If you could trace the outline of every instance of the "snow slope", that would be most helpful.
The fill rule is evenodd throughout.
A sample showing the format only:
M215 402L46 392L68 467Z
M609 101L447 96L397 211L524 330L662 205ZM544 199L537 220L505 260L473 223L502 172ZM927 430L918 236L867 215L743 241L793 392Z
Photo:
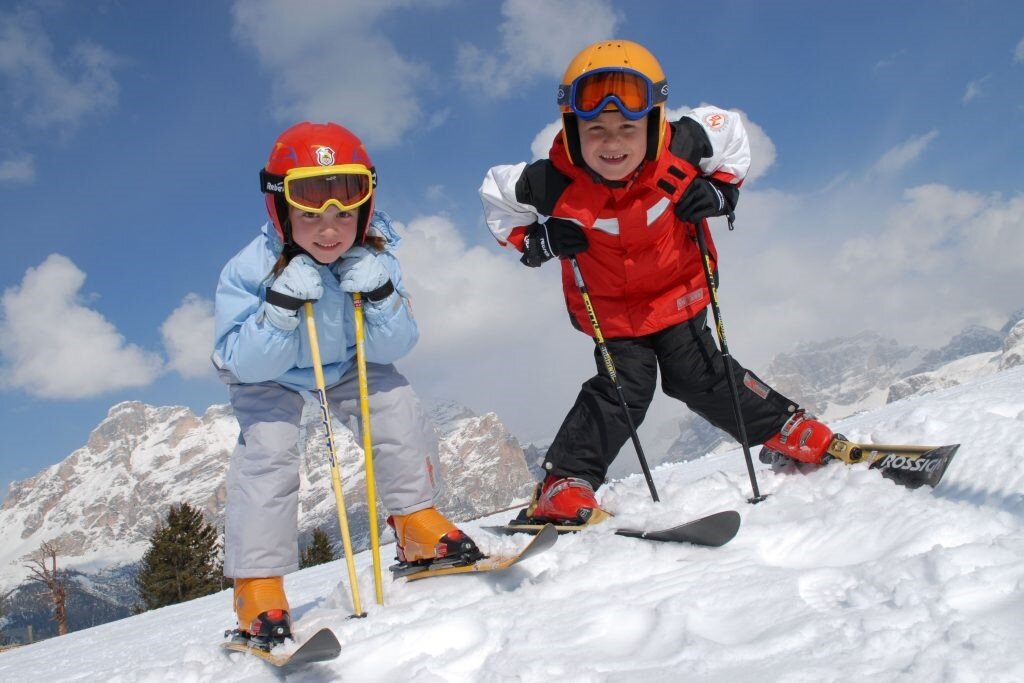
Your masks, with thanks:
M852 440L964 444L938 490L904 490L861 466L831 465L809 473L757 470L760 488L771 497L757 505L746 504L750 485L741 453L735 451L654 470L663 503L652 504L641 476L615 482L600 491L602 502L619 516L605 527L561 538L555 548L500 575L448 577L408 584L385 579L386 606L374 605L368 554L356 558L367 619L347 620L351 605L343 561L289 575L286 582L301 636L325 625L336 630L344 646L339 659L294 673L288 681L418 681L1024 681L1024 368L1016 368L958 387L900 401L836 424ZM218 651L221 631L231 624L230 597L223 593L0 654L0 681L274 681L275 675L260 661ZM718 550L659 544L611 535L615 524L663 526L728 507L741 511L744 524L734 542ZM496 552L523 545L527 539L494 537L476 528L483 520L464 525L485 549ZM386 563L393 548L383 547Z

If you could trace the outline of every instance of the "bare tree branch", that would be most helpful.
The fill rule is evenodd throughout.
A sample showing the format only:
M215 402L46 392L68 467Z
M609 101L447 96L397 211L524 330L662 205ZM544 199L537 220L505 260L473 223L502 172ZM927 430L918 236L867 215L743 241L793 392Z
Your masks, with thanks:
M66 607L67 599L67 591L66 582L57 567L57 556L59 549L55 542L44 541L34 557L30 558L29 564L25 565L31 573L30 580L35 581L42 584L49 594L53 611L53 620L57 623L58 635L64 635L68 632ZM50 567L46 566L49 559Z

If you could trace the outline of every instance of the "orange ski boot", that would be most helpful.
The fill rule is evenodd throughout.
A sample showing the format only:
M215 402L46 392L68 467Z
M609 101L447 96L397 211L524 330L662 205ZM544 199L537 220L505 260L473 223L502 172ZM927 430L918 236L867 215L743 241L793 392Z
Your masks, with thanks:
M235 632L236 638L246 641L253 646L269 651L273 647L292 637L289 605L283 589L283 576L263 578L243 578L234 580L234 605L238 621L238 628Z
M410 564L426 564L443 559L462 564L468 564L485 557L470 537L456 527L435 508L431 507L405 515L395 515L388 517L387 522L395 530L398 561Z

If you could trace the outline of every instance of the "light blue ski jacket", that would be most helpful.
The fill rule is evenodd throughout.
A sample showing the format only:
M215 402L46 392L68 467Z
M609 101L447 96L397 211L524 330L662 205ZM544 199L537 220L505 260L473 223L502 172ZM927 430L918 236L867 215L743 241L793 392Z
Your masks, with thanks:
M295 390L316 390L307 326L301 309L299 326L294 331L283 331L264 318L265 295L273 281L270 271L284 247L272 225L266 223L259 236L228 261L220 276L215 297L215 344L212 359L218 370L226 370L243 383L274 381ZM380 257L386 260L395 292L382 301L374 303L364 300L366 357L368 363L389 364L408 354L418 340L418 327L412 316L398 261L392 253L400 241L385 213L376 211L371 220L370 233L384 236L388 245ZM339 260L328 266L319 265L324 291L323 297L312 305L326 385L331 386L355 365L355 339L354 308L351 296L339 288Z

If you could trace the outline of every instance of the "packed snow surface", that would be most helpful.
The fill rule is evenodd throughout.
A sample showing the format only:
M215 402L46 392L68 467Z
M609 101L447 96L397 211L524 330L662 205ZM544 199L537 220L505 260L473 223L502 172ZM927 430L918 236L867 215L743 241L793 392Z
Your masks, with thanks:
M767 501L748 505L751 488L741 450L654 470L662 503L652 503L642 476L613 482L598 492L602 503L618 516L606 525L560 539L553 549L500 574L446 577L411 583L384 578L385 605L375 605L369 554L356 557L365 618L349 620L352 604L343 560L296 573L285 580L300 637L326 626L335 630L344 646L340 658L288 674L289 681L986 681L1024 681L1024 367L986 377L973 383L892 404L833 425L853 440L880 443L963 444L956 459L937 490L900 488L864 466L834 464L812 471L771 472L757 464L757 481ZM276 673L259 660L219 650L222 632L233 620L228 592L0 653L0 681L274 681ZM717 549L655 543L612 535L617 526L663 527L723 509L738 509L744 522L734 542ZM510 518L509 512L463 525L485 550L498 554L524 546L528 538L492 536L478 527ZM385 566L394 548L383 546Z

